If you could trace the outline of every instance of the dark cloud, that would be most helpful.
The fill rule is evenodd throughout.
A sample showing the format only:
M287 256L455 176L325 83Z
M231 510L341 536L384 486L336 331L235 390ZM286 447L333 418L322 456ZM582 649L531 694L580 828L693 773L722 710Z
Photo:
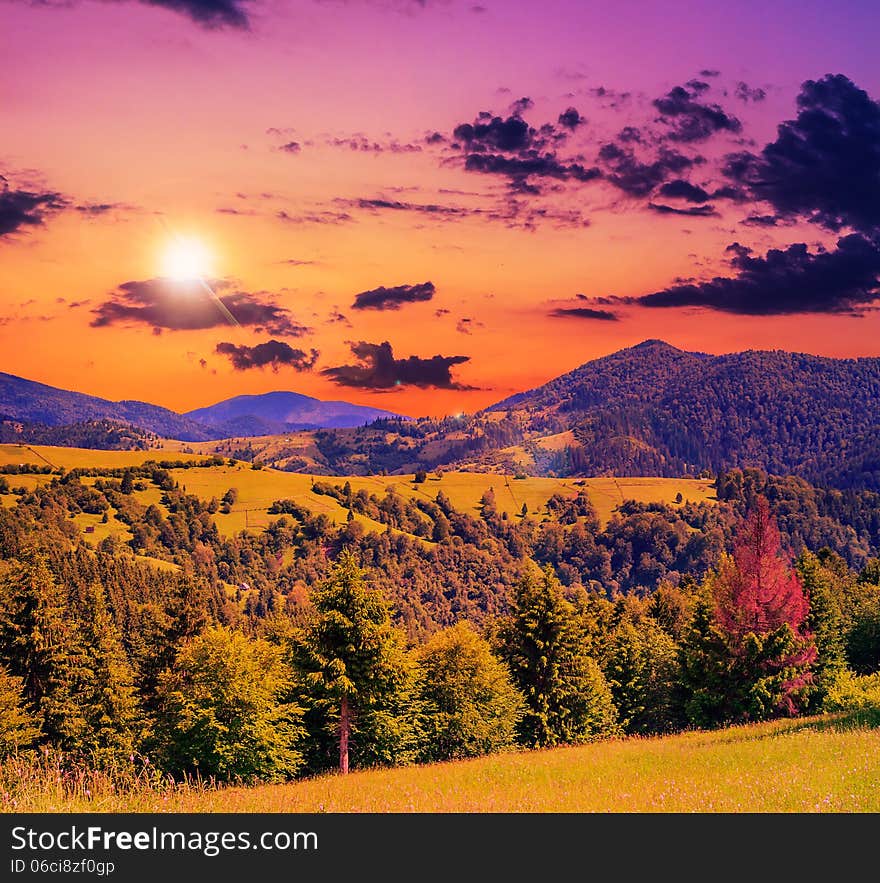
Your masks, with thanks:
M703 141L721 131L728 131L737 135L742 129L742 124L737 118L727 113L717 104L702 103L699 99L700 93L709 85L692 80L686 87L680 86L675 87L666 95L653 101L653 106L661 113L661 118L670 128L667 136L670 140L688 143ZM695 81L700 88L694 88Z
M709 193L701 187L692 184L682 179L677 179L666 183L662 185L658 194L666 198L679 199L694 203L704 203L708 201L710 197Z
M868 233L880 230L880 105L844 76L839 74L804 82L797 100L798 116L779 125L776 140L766 145L759 153L743 152L727 156L724 168L726 174L756 199L770 204L782 218L804 218L835 232L847 227Z
M484 327L484 323L469 317L461 317L456 324L456 331L462 334L471 335L473 328Z
M278 147L279 150L287 153L296 154L301 153L302 147L300 143L296 141L290 141L284 144L283 144Z
M218 343L215 349L215 353L229 357L235 370L242 371L269 366L275 373L282 367L291 367L298 371L310 370L315 364L319 356L319 352L312 348L308 354L300 349L296 349L284 342L273 339L253 346L237 345L227 342Z
M286 223L300 225L312 224L325 225L335 225L347 223L353 220L351 214L345 212L326 210L321 210L306 212L299 214L292 214L284 210L281 210L276 213L276 218Z
M350 344L352 353L357 360L357 364L332 367L324 369L320 373L342 386L380 390L391 390L401 386L411 385L416 387L465 390L473 388L458 383L451 377L451 369L470 360L469 356L446 356L436 355L428 359L413 356L403 359L395 359L389 341L377 344L362 341Z
M703 77L707 77L714 78L720 76L720 71L716 69L704 69L699 71L699 75Z
M836 250L810 253L805 243L794 244L785 249L772 249L763 257L753 257L749 249L737 243L727 247L732 256L730 264L738 272L733 278L717 277L707 282L682 284L626 301L649 307L703 307L724 312L756 316L796 314L800 313L859 314L869 305L880 298L880 248L876 242L859 234L851 234L838 240Z
M505 152L515 152L527 149L531 146L536 132L520 116L511 116L505 119L482 112L475 122L461 124L455 128L453 134L456 140L464 144L468 150L482 152L497 150Z
M569 107L558 116L558 124L565 128L574 131L587 120L581 115L577 109L573 107Z
M91 217L97 217L119 210L124 210L131 207L121 203L87 203L73 206L74 210L79 213Z
M434 215L460 216L479 213L479 210L471 210L460 207L435 204L423 204L404 201L375 198L369 199L364 198L351 201L343 201L344 204L363 209L373 211L384 210L420 213Z
M248 6L252 5L253 0L136 0L144 5L170 10L185 16L204 28L213 29L232 28L246 31L250 26ZM64 4L58 3L57 8L72 5L72 1ZM129 2L127 0L106 0L115 3ZM56 4L46 4L49 9Z
M6 178L0 175L0 236L12 234L24 228L41 226L49 215L68 207L67 199L55 191L34 191L11 188Z
M108 299L93 310L92 327L105 327L117 324L141 323L152 327L154 331L171 330L198 330L226 325L228 321L208 287L218 294L219 300L239 324L283 336L300 336L310 330L293 320L288 311L259 294L230 289L230 283L223 280L208 280L207 285L201 280L178 280L161 277L148 280L124 282Z
M734 93L735 97L747 103L749 102L756 103L765 100L766 96L766 92L763 88L757 87L753 88L748 86L745 82L741 81L736 84Z
M330 138L326 140L327 146L347 149L352 151L377 154L382 153L416 153L422 151L422 145L417 143L400 142L396 140L385 142L373 141L362 135L357 134L352 136Z
M661 147L656 157L648 162L639 159L630 148L621 146L613 141L600 147L599 158L609 169L604 178L627 194L634 197L645 197L672 175L679 175L702 161L701 157L691 158L667 147Z
M552 153L541 155L510 157L494 154L475 153L466 158L465 167L467 171L498 175L508 177L516 190L527 193L538 193L537 188L527 182L530 177L550 178L560 180L574 180L584 183L601 177L601 171L596 167L586 167L579 163L568 163L561 161Z
M509 109L510 113L517 116L534 107L534 101L529 97L525 96L513 101Z
M710 217L717 216L717 213L712 205L706 205L692 206L683 208L650 202L648 202L648 208L653 211L660 214L689 216L690 217Z
M571 308L557 308L550 311L548 315L555 318L581 319L605 321L618 321L618 316L611 311L582 307L573 307Z
M364 291L356 295L351 307L355 309L397 310L403 305L409 303L428 301L433 298L436 290L432 282L428 281L426 283L388 287L381 286L375 289Z

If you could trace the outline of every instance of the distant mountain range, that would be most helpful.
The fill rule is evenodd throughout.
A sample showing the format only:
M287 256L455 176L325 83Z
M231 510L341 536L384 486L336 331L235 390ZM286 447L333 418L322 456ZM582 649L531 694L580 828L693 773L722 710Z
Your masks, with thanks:
M183 416L221 433L224 437L269 435L299 430L354 427L369 423L379 418L394 418L400 416L388 411L341 401L324 401L298 393L279 391L258 395L241 395L210 406L191 411Z
M651 340L585 364L535 389L512 396L472 416L421 421L365 429L315 432L297 448L252 444L248 457L283 468L327 474L403 473L443 467L541 475L695 476L740 467L756 467L779 475L797 475L822 486L880 488L880 358L836 359L777 351L750 351L718 356L683 351L661 341Z
M262 395L240 396L185 414L140 401L114 401L60 389L5 373L0 372L0 419L8 425L17 420L33 426L57 427L76 426L95 421L110 421L130 425L161 437L190 441L205 441L237 436L252 436L308 429L359 426L381 417L398 417L393 412L338 401L328 402L291 392L273 392ZM63 438L63 433L55 432L52 438Z
M111 402L0 374L0 421L10 418L53 426L106 419L125 422L160 436L192 441L279 434L296 430L313 430L290 440L250 441L245 447L219 442L215 449L290 470L329 474L404 473L421 469L462 468L557 476L604 475L687 476L753 466L778 475L797 475L822 486L880 489L880 358L836 359L779 351L750 351L718 356L682 351L662 341L651 340L585 364L539 387L508 398L474 415L413 421L381 410L339 402L324 402L288 391L237 397L181 415L143 402ZM89 437L107 428L90 425L71 431L71 438ZM365 426L378 417L386 418L380 426Z

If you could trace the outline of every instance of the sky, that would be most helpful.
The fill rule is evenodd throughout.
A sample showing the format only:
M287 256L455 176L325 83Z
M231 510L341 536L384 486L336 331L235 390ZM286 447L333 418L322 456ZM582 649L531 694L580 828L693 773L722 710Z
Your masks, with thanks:
M471 412L648 337L706 353L780 348L838 357L880 356L880 56L876 51L880 10L874 2L631 2L455 0L0 0L0 371L112 399L142 399L183 412L236 395L282 389L375 406L413 416Z

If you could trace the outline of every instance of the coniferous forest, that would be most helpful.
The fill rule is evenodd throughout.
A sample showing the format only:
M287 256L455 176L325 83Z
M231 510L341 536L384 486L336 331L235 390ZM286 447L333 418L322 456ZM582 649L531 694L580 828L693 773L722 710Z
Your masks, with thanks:
M384 532L366 531L353 517L341 527L287 499L272 503L276 518L265 531L221 537L211 516L236 497L205 501L184 491L170 468L212 469L218 460L148 462L138 468L64 470L31 491L16 486L16 468L0 478L14 504L0 509L0 746L4 756L51 752L69 764L113 770L134 766L185 781L194 777L221 782L283 781L324 771L464 758L511 749L573 744L629 734L659 734L871 705L880 695L880 512L874 492L825 490L749 468L716 477L717 502L679 505L626 503L601 527L587 493L549 498L544 513L499 514L492 492L485 493L477 513L458 512L440 489L433 499L407 499L390 489L382 496L316 478L313 489L386 526ZM127 544L111 536L91 547L71 520L81 512L100 515L112 509L131 531ZM161 505L141 503L137 490L160 490Z

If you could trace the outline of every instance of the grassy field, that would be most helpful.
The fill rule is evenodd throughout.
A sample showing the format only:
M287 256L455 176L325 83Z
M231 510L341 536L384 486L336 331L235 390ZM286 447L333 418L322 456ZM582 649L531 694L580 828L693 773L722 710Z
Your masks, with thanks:
M497 510L515 518L525 503L531 517L540 518L546 515L546 502L555 492L569 497L586 488L603 526L623 500L672 503L680 492L684 501L708 501L716 499L710 481L702 479L674 479L645 477L568 479L528 477L521 479L499 473L444 472L441 476L430 472L425 483L415 484L412 476L314 476L319 481L342 486L348 480L355 492L362 489L381 497L390 486L398 493L411 498L434 499L441 489L457 510L478 513L480 499L489 488L495 491ZM263 530L272 518L267 511L273 501L289 497L315 513L323 513L338 524L344 523L348 511L333 498L311 492L311 475L267 469L252 469L247 462L213 467L173 470L174 477L187 492L205 499L220 498L231 488L238 490L238 499L230 513L214 515L220 532L229 537L244 529ZM68 468L83 467L114 467L137 465L149 459L201 459L204 455L162 451L119 452L42 446L0 445L0 465L26 463ZM93 527L85 538L96 543L111 532L127 540L127 528L112 517L106 526L87 516L77 516L82 528ZM32 487L52 480L49 475L13 475L8 477L11 487ZM138 492L138 499L146 504L159 502L160 492L152 488ZM358 514L355 518L368 530L384 531L384 526ZM0 505L13 505L12 495L0 495Z
M632 738L554 750L505 754L474 760L426 766L356 772L346 777L331 775L290 784L212 789L157 783L122 793L94 780L75 782L65 790L62 775L29 778L27 770L0 769L0 781L15 779L6 808L18 811L197 812L776 812L880 812L880 791L876 786L880 772L880 714L875 712L786 721L651 739Z

